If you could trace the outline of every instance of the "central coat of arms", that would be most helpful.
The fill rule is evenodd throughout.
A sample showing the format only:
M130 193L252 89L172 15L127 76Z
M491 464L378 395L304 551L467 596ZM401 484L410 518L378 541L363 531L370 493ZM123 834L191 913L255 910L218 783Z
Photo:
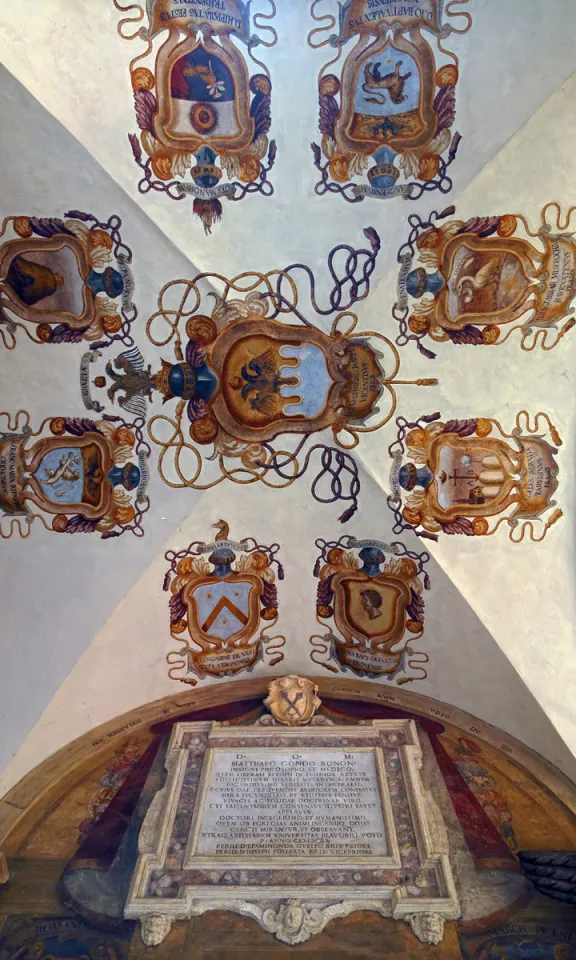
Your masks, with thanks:
M228 280L216 274L202 274L191 280L176 280L166 284L159 295L158 309L146 323L149 340L162 349L172 344L174 358L161 357L161 367L153 372L137 349L127 351L105 366L108 378L100 376L94 381L99 388L107 388L108 398L135 416L146 416L147 406L161 396L163 404L173 403L173 413L152 411L148 424L149 437L160 449L158 468L168 486L207 489L226 479L245 484L258 482L277 487L287 486L304 474L315 451L320 453L321 469L312 485L313 496L320 502L345 501L347 508L340 519L347 520L356 509L360 483L357 465L347 452L357 445L362 434L378 429L389 420L396 405L396 384L431 385L436 380L398 380L399 358L396 348L381 333L356 331L358 319L348 308L367 296L380 242L373 228L364 230L369 245L361 250L342 243L329 252L328 263L333 283L326 308L317 302L317 282L312 270L303 264L292 264L284 270L245 273ZM297 281L301 273L309 279L311 308L301 305ZM321 317L334 317L329 333L314 324L307 316L312 310ZM319 443L307 447L309 436L329 430L335 446Z
M283 579L283 569L277 558L279 545L263 546L250 537L237 542L229 540L229 526L222 519L215 525L220 531L212 543L196 541L180 552L169 551L165 557L171 563L163 587L170 590L170 634L181 643L180 649L167 654L170 678L192 685L197 682L192 675L228 676L252 667L266 654L271 665L281 662L284 655L280 651L286 641L282 635L272 636L265 631L278 621L278 601L273 566L277 567L279 579Z

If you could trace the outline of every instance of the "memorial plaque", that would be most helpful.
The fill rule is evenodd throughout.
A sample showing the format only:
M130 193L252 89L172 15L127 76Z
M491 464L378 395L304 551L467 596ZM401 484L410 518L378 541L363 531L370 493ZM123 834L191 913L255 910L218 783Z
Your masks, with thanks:
M323 929L332 917L345 916L356 910L369 910L410 923L415 934L431 944L441 937L444 919L459 917L459 907L448 857L447 837L440 813L420 778L421 752L415 723L408 720L380 720L356 726L330 724L289 727L269 723L238 728L210 722L175 724L166 759L166 784L157 794L144 821L139 840L139 856L125 909L125 917L141 919L143 940L152 945L161 941L174 919L197 916L211 909L226 909L251 917L285 943L298 944Z
M209 783L202 806L202 815L193 837L192 857L208 855L230 858L246 857L303 858L324 859L374 856L380 858L388 853L383 811L382 781L379 776L375 751L371 749L346 751L309 749L300 751L259 748L246 752L216 749L211 757Z

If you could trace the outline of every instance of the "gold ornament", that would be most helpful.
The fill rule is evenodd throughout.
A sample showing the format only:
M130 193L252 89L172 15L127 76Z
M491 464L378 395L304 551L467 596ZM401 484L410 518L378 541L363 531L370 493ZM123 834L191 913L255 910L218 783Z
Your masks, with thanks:
M264 704L270 711L275 720L281 724L291 726L308 724L322 703L317 695L318 687L312 680L294 675L290 675L271 682L269 686L269 694Z

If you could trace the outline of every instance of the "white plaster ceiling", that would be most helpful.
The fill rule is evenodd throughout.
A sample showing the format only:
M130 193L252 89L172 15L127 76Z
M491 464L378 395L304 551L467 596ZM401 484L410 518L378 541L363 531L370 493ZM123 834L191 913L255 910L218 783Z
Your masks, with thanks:
M346 205L337 198L315 198L309 142L316 137L315 77L321 60L307 47L308 3L278 3L279 45L266 53L273 80L273 133L278 145L274 196L225 205L224 221L206 238L187 201L174 205L161 195L140 196L126 134L135 127L127 65L132 54L116 33L118 14L110 0L43 0L41 16L22 0L4 0L0 14L2 52L0 137L2 214L59 215L71 208L119 214L132 249L141 329L135 336L147 360L157 359L142 330L164 282L208 269L231 276L247 268L265 271L299 260L321 271L328 251L337 242L360 243L364 226L375 225L383 241L369 297L357 307L362 327L391 333L390 308L395 299L396 251L406 236L407 204L401 200ZM251 536L280 543L287 577L279 586L282 632L287 636L286 659L280 668L255 667L261 673L322 671L310 661L308 637L315 631L314 539L339 537L338 508L314 503L306 478L281 492L225 485L205 493L168 489L153 471L145 537L103 541L94 536L61 537L35 526L28 541L3 541L0 550L2 656L0 666L0 793L53 751L90 728L140 704L180 690L167 676L168 626L164 552L213 535L210 524L225 516L233 537ZM402 354L402 374L408 378L438 377L438 387L399 389L399 411L408 418L437 410L447 417L494 416L511 427L517 410L547 411L561 433L559 502L565 513L541 544L512 545L503 534L487 539L445 537L427 547L433 556L425 635L429 675L410 689L463 708L515 735L574 777L576 744L576 654L574 648L574 361L576 339L572 333L554 351L523 353L515 340L488 350L441 344L434 363L407 349ZM536 224L543 204L555 198L566 208L574 201L573 50L576 10L573 0L554 0L544 15L540 0L472 0L473 30L457 40L461 66L457 127L464 137L453 170L454 188L449 199L425 198L416 207L421 214L454 202L459 218L521 211ZM83 415L77 372L83 345L38 346L22 338L16 350L0 355L0 410L28 409L35 424L48 415ZM391 518L386 503L391 425L364 438L357 455L364 481L359 510L348 526L354 535L390 538Z

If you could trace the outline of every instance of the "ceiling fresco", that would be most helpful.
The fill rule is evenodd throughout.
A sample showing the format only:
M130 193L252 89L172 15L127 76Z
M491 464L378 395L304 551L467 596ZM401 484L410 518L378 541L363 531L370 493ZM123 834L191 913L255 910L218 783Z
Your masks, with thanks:
M402 687L464 710L516 737L574 778L576 745L574 610L574 314L576 259L571 121L576 86L571 52L576 10L571 0L558 0L544 22L538 0L422 0L417 4L372 0L142 2L50 0L40 19L18 0L5 0L0 17L3 184L0 244L0 480L3 662L0 674L0 795L54 751L95 726L152 701L229 679L296 673L379 682L385 694ZM462 744L453 747L457 764L470 760Z

